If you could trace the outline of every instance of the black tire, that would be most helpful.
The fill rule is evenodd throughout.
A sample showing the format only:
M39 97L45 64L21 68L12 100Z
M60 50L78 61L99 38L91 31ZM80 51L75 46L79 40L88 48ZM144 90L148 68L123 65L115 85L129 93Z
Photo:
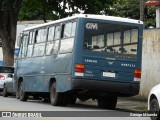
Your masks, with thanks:
M160 111L158 102L159 101L155 98L151 100L150 103L150 112L153 113L157 114L156 118L155 116L150 118L153 120L160 120Z
M68 98L68 104L75 104L77 99L77 97L74 92L68 92L68 96L67 94Z
M28 95L25 91L24 93L24 87L23 82L21 82L19 88L19 93L18 91L20 101L27 101L28 97Z
M19 99L19 90L20 86L18 84L18 88L16 92L16 98Z
M101 108L113 110L115 109L117 102L117 96L114 96L110 97L112 96L108 97L100 98L98 100L98 107Z
M77 99L75 96L71 96L69 100L69 104L75 104Z
M16 98L19 99L19 91L20 90L16 91Z
M7 89L4 84L3 93L3 97L8 97L9 93L8 94Z
M64 93L60 93L56 91L56 82L52 83L52 84L50 88L50 99L51 105L56 106L66 106L68 101L67 101L66 97L67 98L66 94Z

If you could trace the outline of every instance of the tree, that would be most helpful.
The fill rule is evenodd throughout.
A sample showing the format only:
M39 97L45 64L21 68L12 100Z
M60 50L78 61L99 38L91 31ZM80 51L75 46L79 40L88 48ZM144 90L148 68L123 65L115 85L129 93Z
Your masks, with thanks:
M62 18L73 15L74 14L80 13L89 14L105 14L112 15L113 11L112 9L111 9L114 4L117 3L117 0L91 0L53 0L24 0L21 11L20 10L19 20L36 20L43 19L46 23L46 19L50 19L54 20Z
M22 6L20 11L18 19L21 21L24 20L44 20L45 23L47 19L52 19L52 9L48 6L50 6L47 2L47 0L23 0Z
M66 17L76 13L82 13L99 14L103 14L103 10L104 11L108 10L108 14L109 12L111 7L116 0L107 0L109 1L103 0L95 0L91 1L89 0L0 0L0 15L1 13L0 20L0 37L2 40L3 58L4 64L9 66L13 65L14 61L14 52L15 46L16 34L17 18L19 18L19 20L29 20L42 19L46 22L47 19L53 19L53 20ZM21 11L20 11L21 6L22 4L22 8ZM19 11L20 13L20 15L19 16ZM22 2L23 1L23 5Z
M16 34L17 20L19 11L21 6L22 0L0 0L0 37L2 41L3 57L4 64L8 66L12 66L14 62L14 52L15 46Z
M117 14L118 15L122 17L125 17L133 19L140 19L140 0L121 0L121 2L116 2L118 3L113 6L113 7L115 11ZM145 7L144 10L144 20L145 26L146 28L150 26L155 26L155 7ZM144 2L148 1L149 0L144 0Z

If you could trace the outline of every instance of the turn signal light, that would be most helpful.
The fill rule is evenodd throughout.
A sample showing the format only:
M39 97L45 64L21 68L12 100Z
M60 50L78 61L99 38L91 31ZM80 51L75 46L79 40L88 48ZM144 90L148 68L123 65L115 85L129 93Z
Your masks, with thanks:
M84 70L84 64L77 64L76 63L75 68L83 68Z

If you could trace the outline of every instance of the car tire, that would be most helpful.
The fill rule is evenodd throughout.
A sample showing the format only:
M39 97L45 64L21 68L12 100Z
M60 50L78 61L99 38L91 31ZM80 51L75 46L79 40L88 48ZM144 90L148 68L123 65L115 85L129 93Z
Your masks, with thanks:
M19 91L20 90L16 91L16 98L19 99Z
M160 113L158 101L155 97L154 100L153 98L150 102L150 112L153 113L157 114L156 118L155 116L150 118L152 119L150 120L160 120Z
M107 97L99 98L98 101L98 107L101 108L113 110L115 109L117 102L117 96L111 96L113 97L109 96L111 97Z
M4 84L3 93L3 97L8 97L9 93L8 94L7 89L5 85Z
M50 88L50 99L51 105L56 106L66 106L68 101L67 101L66 97L67 98L66 94L64 93L60 93L56 91L56 82L52 83L52 84Z
M21 82L19 88L19 93L18 91L19 96L18 94L20 101L27 101L28 97L28 95L25 91L24 93L24 87L23 82Z

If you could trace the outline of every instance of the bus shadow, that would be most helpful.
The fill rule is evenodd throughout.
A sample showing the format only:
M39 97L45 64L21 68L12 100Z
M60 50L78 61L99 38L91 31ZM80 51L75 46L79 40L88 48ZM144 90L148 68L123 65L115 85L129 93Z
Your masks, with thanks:
M105 109L97 107L99 106L95 103L96 104L92 104L94 103L90 104L87 102L77 102L74 104L70 104L66 106L55 106L58 107L64 107L77 109L90 110L97 111L95 110L100 111L112 111L114 110ZM129 108L124 108L116 107L114 111L122 112L139 113L138 112L140 111L133 110ZM50 102L46 102L45 100L45 102L41 100L36 100L30 99L26 102L32 102L33 104L33 102L37 104L51 105Z
M100 111L112 111L114 110L110 110L101 108L98 107L97 102L92 102L90 103L86 101L87 102L78 101L74 104L70 104L66 106L63 107L67 107L71 109L73 108L75 109L86 110L90 110L97 111L95 110ZM26 101L28 102L36 104L51 105L50 102L45 100L44 102L42 99L40 99L36 100L31 97L28 97L30 98ZM140 111L133 110L129 108L124 107L126 108L122 107L124 106L120 107L119 106L115 108L115 111L124 112L137 113ZM14 95L6 97L9 99L11 98L14 98L18 100ZM61 107L63 106L58 106ZM58 107L57 105L56 107Z

